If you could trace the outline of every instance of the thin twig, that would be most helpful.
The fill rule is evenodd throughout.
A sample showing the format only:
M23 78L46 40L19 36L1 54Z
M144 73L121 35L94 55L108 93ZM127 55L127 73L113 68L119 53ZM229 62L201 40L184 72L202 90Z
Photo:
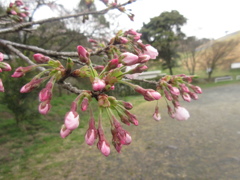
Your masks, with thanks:
M81 16L88 15L104 14L110 10L118 8L122 6L124 6L128 4L130 4L133 2L130 0L128 2L115 6L106 8L104 9L99 11L83 12L75 14L69 15L58 17L54 17L37 21L27 22L18 24L12 27L1 29L0 30L0 34L13 32L24 29L26 27L27 27L38 24L42 24L47 22L51 22L58 21L63 19L67 19Z

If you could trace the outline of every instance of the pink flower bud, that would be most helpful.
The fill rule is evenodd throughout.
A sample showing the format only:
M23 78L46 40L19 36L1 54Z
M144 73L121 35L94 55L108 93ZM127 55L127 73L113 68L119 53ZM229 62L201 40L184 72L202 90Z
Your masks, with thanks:
M132 141L132 140L131 136L127 133L126 132L125 143L124 145L129 145Z
M89 64L90 63L89 54L87 50L82 46L77 46L78 56L79 54L79 60L84 63Z
M119 40L121 44L125 44L128 43L128 39L125 37L119 37Z
M15 2L16 6L22 6L23 4L22 0L16 0Z
M198 94L202 94L202 89L198 86L192 86L194 85L190 86L193 91Z
M96 137L96 133L94 129L88 129L85 135L85 142L89 145L93 145L95 141Z
M52 96L52 94L51 89L47 88L43 88L39 93L39 101L42 102L47 100L51 100Z
M126 30L125 34L133 35L137 35L137 32L135 30L131 29L127 31Z
M68 135L72 133L72 131L66 128L65 125L62 125L62 127L60 131L60 136L63 138L67 137Z
M30 82L23 86L20 90L21 93L27 93L40 86L40 85L43 80L43 78L38 79L40 78L33 78Z
M174 118L180 121L187 120L190 116L188 111L183 107L179 106L180 107L175 108Z
M35 65L30 65L32 66L22 67L18 67L15 71L13 75L11 75L11 77L15 77L16 78L24 76L26 72L30 71L31 70L37 66Z
M48 62L50 58L39 53L33 55L34 60L38 63L44 63Z
M100 79L97 77L96 76L92 84L92 87L94 91L101 91L105 88L106 84L104 80Z
M138 62L140 63L144 63L148 62L148 61L150 58L150 56L145 54L137 56L139 57L138 61L139 60Z
M0 52L0 61L3 61L4 57L3 53Z
M82 102L81 105L81 109L82 111L86 111L88 107L89 103L89 99L86 97L84 97Z
M122 60L121 59L122 64L128 66L136 64L138 61L138 56L134 54L127 52L125 53L123 53L121 54Z
M119 64L119 60L117 59L113 59L111 60L110 60L106 68L107 71L108 69L108 71L112 69L117 68Z
M0 64L2 71L11 71L12 70L10 65L8 63L2 62Z
M158 57L158 53L157 49L156 49L150 45L146 45L145 47L144 54L145 54L149 55L151 59L156 59L157 55Z
M10 13L13 15L17 15L17 12L14 10L10 10Z
M198 99L198 95L196 93L190 92L188 93L192 99L197 100Z
M1 78L0 81L0 92L4 92L4 88Z
M153 115L153 119L157 121L160 121L161 120L161 116L159 112L159 108L157 105L155 108L155 111Z
M191 101L191 98L189 94L185 93L183 93L182 96L183 100L189 102Z
M170 101L174 100L173 99L170 93L165 89L164 92L166 98Z
M189 88L184 84L181 84L179 85L182 91L188 93L189 92Z
M161 94L154 90L150 89L148 89L146 93L144 95L144 99L148 101L150 101L157 100L161 98Z
M51 108L50 101L45 101L40 103L38 108L39 112L40 113L44 115L45 115L49 112Z
M67 112L65 116L65 120L64 123L67 129L72 130L76 129L79 125L79 116L77 112L75 111L71 111Z
M170 90L170 92L171 94L176 96L180 95L180 92L178 88L176 87L168 86Z
M100 149L101 153L105 156L108 156L110 153L110 148L109 144L105 141L104 140L101 144Z

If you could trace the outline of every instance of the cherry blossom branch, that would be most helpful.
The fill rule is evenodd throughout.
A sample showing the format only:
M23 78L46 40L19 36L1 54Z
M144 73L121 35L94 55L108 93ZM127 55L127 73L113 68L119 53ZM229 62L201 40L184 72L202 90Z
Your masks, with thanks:
M98 11L83 12L75 14L68 15L59 17L55 17L41 20L37 21L27 22L18 24L14 26L8 28L2 29L0 29L0 34L13 32L24 29L26 27L33 26L31 25L41 24L49 22L59 21L59 20L72 18L77 17L88 15L91 15L104 14L108 12L110 10L116 9L120 7L125 6L132 3L133 2L137 0L129 0L128 2L118 5L105 8L105 9Z

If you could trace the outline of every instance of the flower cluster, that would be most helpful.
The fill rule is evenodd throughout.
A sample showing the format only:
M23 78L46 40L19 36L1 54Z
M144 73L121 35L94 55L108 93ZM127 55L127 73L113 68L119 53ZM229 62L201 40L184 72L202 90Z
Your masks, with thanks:
M22 22L24 18L25 18L29 15L28 8L29 7L24 6L24 4L22 0L15 0L15 2L14 3L10 3L8 8L7 9L7 13L14 21L18 22Z
M21 88L20 92L23 93L29 92L40 85L44 81L48 80L45 87L39 93L39 112L42 114L47 114L51 107L52 90L55 82L61 82L69 77L82 78L88 78L91 83L92 88L88 90L82 90L72 103L70 111L66 113L63 126L60 131L60 137L65 138L73 132L79 126L80 120L79 108L82 111L89 111L90 115L89 126L85 135L85 140L88 145L93 145L97 139L97 147L103 155L108 156L110 153L110 144L106 138L102 122L104 118L102 114L105 112L110 123L112 136L112 143L117 152L121 152L123 145L129 145L132 140L131 135L123 128L122 124L129 125L134 124L136 127L139 123L137 117L129 111L133 108L132 103L118 100L113 96L108 95L108 91L114 91L116 83L122 83L130 87L138 93L141 94L146 101L158 101L162 96L166 99L168 111L170 116L178 120L185 120L189 118L189 113L185 108L180 106L179 99L180 95L186 101L190 102L191 99L197 99L197 94L202 93L200 88L191 84L192 77L184 75L169 76L165 76L155 83L157 89L146 89L138 85L132 83L127 77L143 72L147 69L147 62L151 59L156 59L158 55L158 51L150 45L141 43L141 34L131 29L125 32L119 31L115 37L106 45L99 43L95 40L90 40L96 48L99 45L96 51L87 49L81 45L77 46L78 58L83 66L79 68L74 69L74 63L69 57L65 66L65 68L58 60L54 60L41 54L34 54L33 58L38 64L26 67L18 67L15 71L12 77L19 77L24 76L26 72L30 71L42 66L46 67L46 70L38 74L28 83ZM92 55L104 56L107 61L105 65L93 65L91 58ZM97 100L98 117L98 121L95 121L92 104L93 100ZM152 117L158 121L161 119L158 104ZM169 101L173 104L173 108L169 105Z
M0 72L5 71L11 71L11 67L8 63L4 62L1 62L4 60L4 56L3 53L0 52ZM4 92L4 86L0 77L0 92Z

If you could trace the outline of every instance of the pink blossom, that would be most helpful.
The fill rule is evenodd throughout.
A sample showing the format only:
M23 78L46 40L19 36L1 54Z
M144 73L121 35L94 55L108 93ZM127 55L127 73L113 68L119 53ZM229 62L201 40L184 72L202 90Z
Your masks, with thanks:
M111 60L110 60L106 68L106 70L110 70L118 67L119 63L119 60L117 59L113 59Z
M75 111L71 111L67 112L65 116L65 120L64 123L67 129L72 130L76 129L79 125L79 116L77 112Z
M94 91L101 91L105 88L106 84L104 80L100 79L97 77L96 76L92 84L92 87Z
M122 64L128 66L136 64L138 61L138 56L129 52L126 52L121 54L122 60L121 59Z
M180 107L175 108L174 118L180 121L187 120L190 116L189 112L183 107L179 106Z
M65 125L62 125L62 127L60 131L60 136L63 138L67 137L68 135L72 133L72 131L66 128Z
M180 86L182 91L188 93L189 92L189 88L184 84L180 84L179 86Z
M4 92L4 88L1 78L0 81L0 92Z
M81 105L81 109L82 111L86 111L88 107L89 103L89 101L87 97L84 97L82 102Z
M49 101L43 101L45 102L41 102L39 105L39 109L38 107L39 113L46 115L50 110L51 108L51 106Z
M49 61L51 59L48 57L43 55L43 54L38 53L33 55L34 60L38 63L45 63Z
M158 53L157 49L156 49L150 45L146 45L145 48L147 50L144 50L144 54L145 54L149 55L151 59L156 59L157 55L158 57Z
M3 53L0 52L0 61L3 61L4 57Z

